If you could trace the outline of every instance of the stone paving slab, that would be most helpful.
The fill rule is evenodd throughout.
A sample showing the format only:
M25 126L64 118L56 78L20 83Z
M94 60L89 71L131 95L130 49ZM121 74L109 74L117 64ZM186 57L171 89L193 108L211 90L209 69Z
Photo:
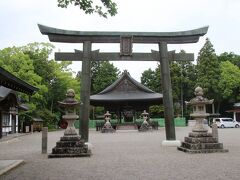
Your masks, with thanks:
M22 160L0 160L0 176L4 174L5 173L6 173L15 168L25 162Z
M8 134L7 136L4 136L0 139L0 143L3 142L9 143L8 142L16 140L18 137L27 136L25 135L29 135L32 133L16 133L12 134Z

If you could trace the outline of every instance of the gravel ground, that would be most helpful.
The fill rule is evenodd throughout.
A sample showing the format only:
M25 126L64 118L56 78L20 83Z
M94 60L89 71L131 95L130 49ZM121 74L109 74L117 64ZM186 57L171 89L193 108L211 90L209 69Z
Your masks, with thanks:
M219 141L224 144L224 148L229 149L229 153L197 154L189 154L178 151L176 147L164 147L160 144L165 138L165 131L163 127L156 131L144 133L140 133L136 131L118 131L112 134L103 134L90 129L89 137L90 141L93 145L93 155L90 157L76 158L48 159L46 155L41 155L41 133L35 133L31 135L20 137L11 141L5 142L0 142L0 159L23 159L26 163L0 177L0 179L9 180L7 179L28 180L53 180L70 179L93 180L140 180L144 179L151 180L168 180L189 179L200 180L204 179L213 180L227 180L240 179L240 143L239 141L240 129L219 129ZM58 131L48 133L48 153L51 153L51 150L63 134L63 131ZM177 139L182 141L186 135L188 137L189 128L185 127L183 128L176 128Z

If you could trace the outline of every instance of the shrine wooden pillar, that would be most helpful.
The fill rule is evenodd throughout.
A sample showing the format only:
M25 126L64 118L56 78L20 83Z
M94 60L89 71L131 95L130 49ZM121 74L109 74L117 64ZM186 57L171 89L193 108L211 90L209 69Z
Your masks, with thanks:
M90 76L91 70L91 47L92 45L90 41L85 41L83 44L83 55L82 66L81 85L80 97L81 103L80 109L79 124L80 124L79 133L81 136L85 141L86 142L88 142L89 134L89 118L90 100L90 96L91 78L91 74Z
M173 105L172 90L171 81L169 64L168 55L167 43L165 42L160 42L159 45L160 62L161 66L161 73L162 89L163 97L164 113L165 123L166 135L166 139L169 140L175 140L176 138L175 134L174 115Z

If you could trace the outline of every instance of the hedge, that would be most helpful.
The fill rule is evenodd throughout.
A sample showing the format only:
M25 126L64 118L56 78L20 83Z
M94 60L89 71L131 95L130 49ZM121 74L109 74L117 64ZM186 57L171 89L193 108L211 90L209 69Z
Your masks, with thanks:
M176 128L177 127L182 127L186 126L186 119L184 118L175 118L174 120ZM96 124L98 123L100 124L104 124L104 120L89 120L89 128L96 128ZM156 122L158 122L158 126L160 127L164 127L165 125L164 118L151 118L151 121ZM141 124L143 121L143 119L137 119L136 122L136 124ZM116 119L112 119L111 122L112 125L117 124L117 120ZM76 120L75 125L76 128L79 128L79 122L80 121Z

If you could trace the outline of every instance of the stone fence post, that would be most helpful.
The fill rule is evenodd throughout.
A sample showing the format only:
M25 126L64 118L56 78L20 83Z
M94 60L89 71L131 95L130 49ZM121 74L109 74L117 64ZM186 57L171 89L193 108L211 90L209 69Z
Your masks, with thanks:
M42 130L42 154L47 154L47 148L48 134L48 127L43 127Z
M214 139L215 137L218 143L218 127L216 123L213 123L212 126L212 135Z

